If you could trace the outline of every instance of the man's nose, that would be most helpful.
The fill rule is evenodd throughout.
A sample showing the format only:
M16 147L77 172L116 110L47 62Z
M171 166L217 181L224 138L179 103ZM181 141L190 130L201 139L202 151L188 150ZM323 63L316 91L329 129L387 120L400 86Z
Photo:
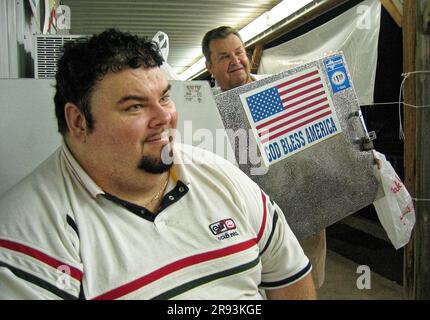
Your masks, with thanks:
M239 58L238 55L234 54L231 54L230 59L231 63L238 64L240 64L241 63Z
M151 107L151 119L148 126L153 127L161 126L165 125L170 122L171 118L171 113L170 108L163 106L158 103L155 104L155 105Z

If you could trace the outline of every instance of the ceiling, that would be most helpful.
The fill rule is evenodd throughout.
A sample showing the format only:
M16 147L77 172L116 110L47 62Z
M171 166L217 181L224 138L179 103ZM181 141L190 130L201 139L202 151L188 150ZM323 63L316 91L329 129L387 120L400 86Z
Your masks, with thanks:
M169 37L169 51L168 62L177 74L181 73L201 57L201 41L206 31L221 25L228 25L240 29L265 12L271 9L281 1L277 0L187 0L180 1L168 0L130 0L126 1L112 0L60 0L62 4L69 6L71 10L71 34L96 34L107 28L114 27L121 30L152 38L157 31L164 31Z

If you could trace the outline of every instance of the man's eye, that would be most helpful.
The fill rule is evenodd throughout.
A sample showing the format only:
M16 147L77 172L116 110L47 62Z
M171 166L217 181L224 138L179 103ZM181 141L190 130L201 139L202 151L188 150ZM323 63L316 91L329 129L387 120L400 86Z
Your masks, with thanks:
M135 104L137 105L133 105L127 108L126 111L135 112L141 110L143 107L143 105L139 104Z
M170 102L171 98L170 95L167 95L163 96L160 100L160 101L162 104L166 104Z

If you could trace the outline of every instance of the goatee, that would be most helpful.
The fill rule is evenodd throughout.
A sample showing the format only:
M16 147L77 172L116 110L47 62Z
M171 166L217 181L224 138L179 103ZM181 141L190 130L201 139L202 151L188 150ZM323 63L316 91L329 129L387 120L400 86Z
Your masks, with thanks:
M173 163L173 153L170 145L165 145L162 150L160 158L149 156L143 156L138 166L138 168L147 172L150 173L158 174L166 172L172 167Z

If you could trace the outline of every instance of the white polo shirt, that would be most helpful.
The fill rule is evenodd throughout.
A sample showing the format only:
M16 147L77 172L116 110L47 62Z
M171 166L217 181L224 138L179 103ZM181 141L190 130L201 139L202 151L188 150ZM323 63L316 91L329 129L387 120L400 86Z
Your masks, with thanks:
M310 263L288 225L282 212L256 184L229 162L199 148L175 144L175 163L170 172L169 184L158 213L150 213L145 208L123 201L103 192L85 172L64 144L32 173L0 198L0 299L59 299L263 299L259 290L283 287L298 281L310 272Z

